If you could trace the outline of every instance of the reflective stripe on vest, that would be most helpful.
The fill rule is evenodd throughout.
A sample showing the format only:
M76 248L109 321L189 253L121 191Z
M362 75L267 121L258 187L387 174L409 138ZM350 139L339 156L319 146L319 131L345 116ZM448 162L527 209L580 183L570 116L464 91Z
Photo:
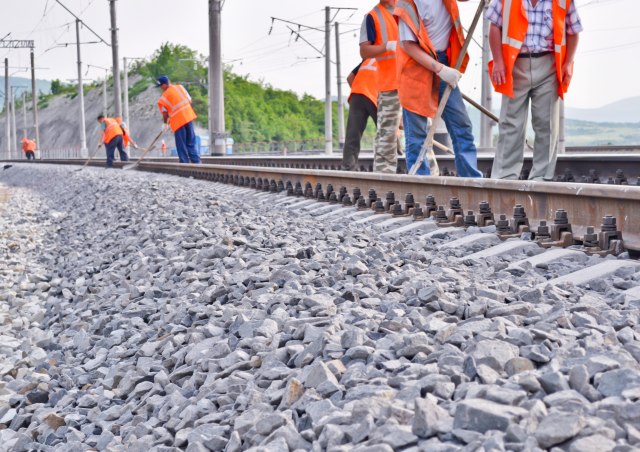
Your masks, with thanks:
M397 24L393 16L385 7L379 4L369 13L373 19L376 32L376 37L374 45L380 45L385 44L390 41L398 41L398 29ZM376 57L378 64L378 87L379 91L392 91L397 89L396 60L396 52L388 51Z
M503 58L505 66L506 78L506 83L499 86L493 85L496 91L512 98L514 91L513 70L516 60L524 41L529 24L523 0L502 0L503 7L502 20L503 24L501 33ZM552 0L552 6L554 50L556 66L556 75L558 82L558 95L562 98L568 87L568 83L562 83L562 68L566 58L566 27L565 23L567 12L572 0ZM493 60L489 64L489 73L493 72Z
M373 102L373 104L377 106L378 87L377 78L377 62L375 58L371 58L363 61L353 81L349 98L349 102L352 94L358 94L363 95Z
M434 117L438 104L440 78L409 56L402 46L398 46L398 89L400 102L403 108L425 117ZM401 0L397 2L394 14L401 21L407 25L418 39L417 43L422 50L434 58L438 57L422 21L419 18L418 10L413 0ZM456 0L442 0L454 25L451 32L447 52L451 66L454 66L460 55L464 41L464 36ZM460 70L464 71L469 59L468 55L465 55Z

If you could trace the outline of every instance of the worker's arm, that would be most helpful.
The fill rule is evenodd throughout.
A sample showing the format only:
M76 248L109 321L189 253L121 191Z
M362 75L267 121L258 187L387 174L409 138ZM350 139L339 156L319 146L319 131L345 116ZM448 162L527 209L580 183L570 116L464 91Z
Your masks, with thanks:
M355 78L355 74L352 72L348 75L347 80L348 86L351 87Z
M455 88L462 75L460 72L439 62L421 48L419 44L415 41L406 40L401 43L402 47L409 56L419 64L439 76L444 81Z
M347 77L347 82L349 86L350 87L351 87L356 76L359 71L362 64L362 62L356 66Z
M364 59L377 57L387 52L387 43L376 45L369 42L360 43L360 56ZM396 41L390 41L395 42Z
M506 70L503 57L502 46L502 33L499 27L492 23L490 26L489 37L489 42L493 58L493 70L491 76L494 83L498 86L506 83Z
M396 40L380 44L373 44L376 40L376 32L374 22L371 15L367 15L362 25L360 35L360 55L362 59L375 58L389 51L395 51Z
M415 61L424 67L432 72L437 73L444 65L435 59L423 50L417 42L413 41L402 41L401 46L410 57Z
M579 33L571 34L567 33L566 38L566 58L562 68L562 80L563 84L570 82L573 74L573 65L575 56L577 49L579 38Z

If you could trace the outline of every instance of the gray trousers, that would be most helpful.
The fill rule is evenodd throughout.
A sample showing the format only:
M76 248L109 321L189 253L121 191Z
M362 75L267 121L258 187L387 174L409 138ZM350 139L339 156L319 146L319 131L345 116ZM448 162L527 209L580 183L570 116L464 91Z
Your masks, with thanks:
M535 135L532 167L528 180L552 180L554 176L558 149L559 125L559 100L554 53L537 58L523 57L517 59L513 70L514 82L514 98L502 96L498 143L492 169L492 178L503 179L518 179L522 169L524 157L524 148L529 105L531 107L532 125Z

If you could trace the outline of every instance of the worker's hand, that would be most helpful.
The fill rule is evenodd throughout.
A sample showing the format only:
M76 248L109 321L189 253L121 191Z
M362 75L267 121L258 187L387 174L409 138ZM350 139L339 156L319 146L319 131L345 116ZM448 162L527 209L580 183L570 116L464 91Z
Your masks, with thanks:
M441 68L437 73L439 77L453 88L457 86L458 81L461 79L462 75L460 72L453 68L451 68L443 64Z
M497 86L502 85L506 83L506 68L503 60L499 60L494 59L493 64L493 70L491 75L493 83Z
M164 133L165 132L166 132L169 127L169 124L167 123L163 123L161 131Z
M562 84L566 86L568 86L570 82L573 75L573 68L574 64L573 61L569 62L568 61L563 64L562 71Z
M388 41L386 44L386 50L395 52L396 50L397 45L397 41Z
M139 145L138 147L137 143L132 143L132 144L134 148L135 149L139 149Z

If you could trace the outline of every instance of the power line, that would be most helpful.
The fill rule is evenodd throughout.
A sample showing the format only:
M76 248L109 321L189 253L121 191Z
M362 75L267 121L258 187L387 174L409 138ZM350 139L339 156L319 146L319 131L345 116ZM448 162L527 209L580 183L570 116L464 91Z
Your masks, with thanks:
M79 17L70 10L59 0L54 0L81 23L93 34L102 42L106 45L110 47L112 45L106 41L92 29Z

